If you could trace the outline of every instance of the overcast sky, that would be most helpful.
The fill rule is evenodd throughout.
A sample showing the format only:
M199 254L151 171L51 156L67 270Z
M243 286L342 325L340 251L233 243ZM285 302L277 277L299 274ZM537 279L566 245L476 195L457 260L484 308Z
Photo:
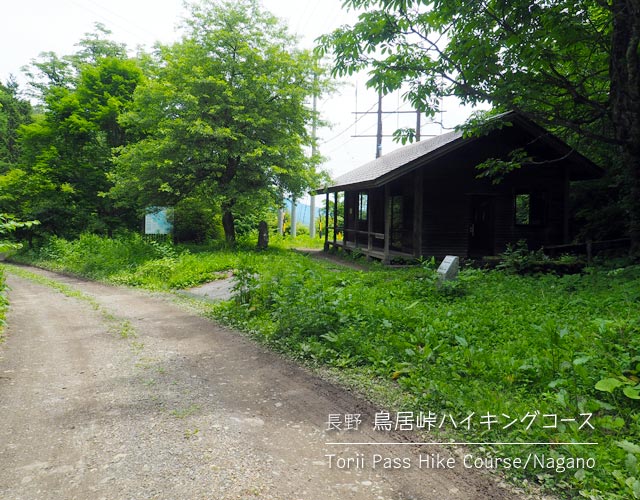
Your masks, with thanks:
M0 78L4 83L12 73L22 85L25 81L20 69L42 52L52 51L62 56L74 53L76 43L99 22L112 31L114 40L124 43L132 50L141 45L149 48L157 41L169 43L178 39L177 25L185 13L182 0L24 0L3 2L2 8L3 24L0 34L0 44L3 52L0 61ZM355 111L375 111L377 99L375 93L365 89L365 75L344 83L337 93L319 103L319 108L323 118L334 125L319 131L320 151L328 159L324 167L335 177L375 158L375 137L357 138L352 135L370 135L376 132L376 115L354 115ZM355 14L342 11L341 0L261 0L265 8L285 21L291 32L299 34L301 46L311 48L318 36L344 24L353 22ZM384 134L390 134L399 126L412 126L416 123L414 115L385 115L383 127ZM452 127L464 120L468 113L452 103L444 115L445 124ZM409 106L402 103L397 93L384 98L384 111L409 110ZM422 134L437 134L441 132L440 126L424 125ZM383 153L387 153L399 146L387 138L383 143Z

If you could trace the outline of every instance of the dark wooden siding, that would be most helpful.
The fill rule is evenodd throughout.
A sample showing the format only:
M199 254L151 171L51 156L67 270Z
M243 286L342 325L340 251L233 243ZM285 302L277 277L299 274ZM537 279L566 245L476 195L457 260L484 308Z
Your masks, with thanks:
M414 213L416 181L421 178L422 199L421 255L442 258L447 254L470 257L470 228L479 199L490 206L491 220L490 241L482 255L496 254L505 250L508 244L524 239L533 250L541 246L563 243L566 188L565 165L556 158L545 157L546 153L532 137L523 135L521 131L509 127L471 142L391 182L388 186L390 197L401 196L404 201L401 225L402 235L392 237L392 247L402 252L413 253L414 232L413 222L420 219ZM380 234L385 233L385 186L367 190L371 222L358 220L358 191L345 192L345 227ZM524 144L536 163L511 172L497 185L487 178L480 178L476 166L488 158L506 158L509 151ZM515 218L515 196L519 193L533 193L542 200L544 208L541 224L531 225L517 225ZM372 238L372 246L379 250L385 242L379 238ZM367 248L367 235L357 236L358 245ZM353 242L356 235L350 234L347 239ZM477 248L477 236L473 243ZM541 160L554 160L547 163Z
M448 254L469 257L471 205L473 196L486 196L491 198L493 204L494 224L492 253L496 254L505 251L507 244L523 239L528 241L530 248L538 248L543 245L563 243L564 185L564 167L561 162L524 167L507 175L501 183L495 185L487 178L478 178L479 171L475 167L487 158L504 156L507 151L514 147L517 139L505 132L500 140L487 138L471 144L423 168L424 186L424 207L422 255L441 258ZM543 193L545 209L544 224L535 226L518 226L515 222L514 202L516 193Z

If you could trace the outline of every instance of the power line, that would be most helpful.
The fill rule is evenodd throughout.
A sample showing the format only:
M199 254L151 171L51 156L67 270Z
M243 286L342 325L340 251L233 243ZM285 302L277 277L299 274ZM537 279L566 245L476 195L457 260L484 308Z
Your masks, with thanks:
M296 34L300 32L301 28L306 28L309 20L313 15L318 7L321 0L316 0L310 12L309 11L311 4L312 0L307 0L303 11L297 23L295 30Z
M130 31L130 30L111 19L107 17L103 14L93 9L89 6L81 2L74 0L66 0L71 4L84 10L92 15L98 17L93 22L100 20L106 23L111 26L115 26L125 31L139 40L143 40L138 33L134 33Z
M159 41L158 33L153 33L141 25L137 24L104 6L91 0L79 1L81 0L67 0L67 2L73 6L80 8L97 18L96 21L100 20L106 23L107 28L115 27L135 38L139 44L145 44L149 42L146 38L150 36L154 39L151 43Z
M352 136L346 141L334 148L326 154L329 156L336 151L337 151L353 141L354 138L366 137L368 136L364 136L359 135L357 136ZM371 130L378 125L375 123L368 127L363 130L362 133L365 133ZM389 116L383 117L383 122L386 122L389 118ZM386 135L385 138L389 138L394 136ZM367 137L376 137L374 134ZM378 105L374 102L374 106Z
M377 106L377 102L373 102L375 103L365 112L358 112L361 116L352 124L339 134L335 136L331 139L322 143L324 144L342 135L352 127L359 121L367 115L373 108ZM348 140L344 142L340 145L332 149L327 155L331 155L331 154L345 146L351 142L353 138L360 137L362 136L360 134L356 136L351 136ZM374 123L362 131L361 134L365 133L377 126L378 124ZM385 112L385 116L383 118L383 122L386 122L389 118L391 113L395 112ZM406 105L406 102L403 102L396 111L400 110L404 106ZM394 137L388 135L384 137ZM375 138L375 135L370 136Z
M321 144L326 144L336 139L341 136L348 131L353 127L365 116L364 112L361 117L358 118L351 124L345 129L333 137L329 139L322 142ZM378 103L374 103L369 109L367 112L371 111L377 104Z
M118 18L137 30L158 39L157 33L153 33L148 30L144 27L131 22L131 20L126 18L118 13L111 10L105 6L99 3L94 2L94 0L85 0L90 4L99 9L101 9L111 16ZM130 32L131 35L139 36L135 34Z

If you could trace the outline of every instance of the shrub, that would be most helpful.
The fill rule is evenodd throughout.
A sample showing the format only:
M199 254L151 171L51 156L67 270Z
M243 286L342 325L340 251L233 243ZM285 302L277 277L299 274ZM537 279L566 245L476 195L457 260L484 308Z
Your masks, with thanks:
M176 242L191 242L202 243L208 240L217 240L222 238L223 234L221 216L200 200L196 198L185 198L176 204L173 210L174 226L174 238Z
M56 237L52 237L40 248L26 251L22 258L18 256L17 260L36 262L43 264L54 269L64 270L94 278L101 279L113 274L132 269L149 260L164 257L169 250L170 245L144 239L138 233L124 233L116 238L109 238L88 233L84 233L77 240L69 241Z
M560 274L570 274L580 272L585 265L584 261L576 256L564 255L554 259L549 258L542 249L533 251L528 249L526 241L522 240L514 245L508 244L506 250L500 256L500 261L495 268L509 272L524 275L553 272Z

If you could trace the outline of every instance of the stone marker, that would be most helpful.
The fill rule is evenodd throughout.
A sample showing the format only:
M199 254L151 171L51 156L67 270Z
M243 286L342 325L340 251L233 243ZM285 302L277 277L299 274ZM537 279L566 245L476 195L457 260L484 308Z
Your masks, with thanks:
M257 248L262 250L267 248L269 239L268 228L266 221L260 221L258 228L258 237Z
M459 270L459 257L455 256L449 256L449 255L444 258L437 271L439 280L441 282L453 280L457 278Z

